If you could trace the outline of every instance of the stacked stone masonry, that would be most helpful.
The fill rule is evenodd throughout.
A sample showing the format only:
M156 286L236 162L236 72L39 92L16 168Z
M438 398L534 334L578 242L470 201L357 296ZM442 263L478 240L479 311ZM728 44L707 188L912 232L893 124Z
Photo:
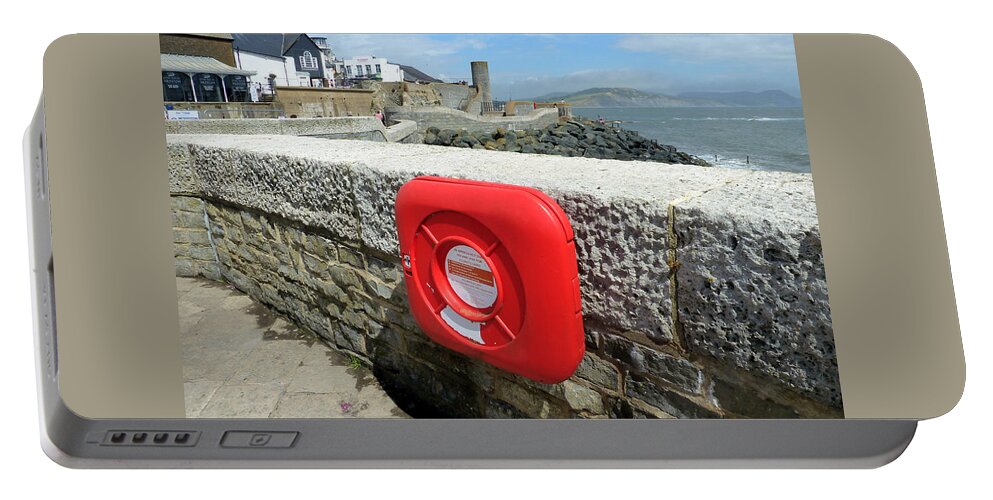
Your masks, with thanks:
M202 199L196 197L180 196L173 196L172 201L172 214L176 270L177 276L189 277L196 276L202 276L210 279L219 280L221 276L217 255L209 233L206 209L207 205Z
M585 418L837 417L842 411L822 258L810 175L545 156L425 146L274 136L169 136L171 192L173 197L177 274L222 279L283 313L338 348L370 364L382 384L414 416ZM588 352L573 377L558 385L539 384L450 351L428 340L409 314L398 256L393 206L397 189L413 177L427 174L533 186L551 195L567 214L575 230Z
M559 117L557 109L541 109L523 116L494 116L473 114L458 110L435 106L403 106L401 107L386 107L385 112L387 117L393 120L408 120L416 122L419 132L424 133L428 128L435 127L439 129L466 130L470 132L484 131L492 133L498 128L512 130L537 129L546 127L557 122Z

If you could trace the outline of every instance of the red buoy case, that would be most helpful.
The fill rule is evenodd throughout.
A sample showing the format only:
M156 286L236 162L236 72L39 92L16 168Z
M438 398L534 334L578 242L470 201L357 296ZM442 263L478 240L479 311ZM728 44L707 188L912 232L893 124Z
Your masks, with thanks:
M410 308L416 321L430 338L449 349L483 360L497 367L545 383L559 383L572 375L583 357L585 345L574 237L569 220L557 203L539 190L519 186L435 177L418 177L405 184L397 194L396 215L401 257Z

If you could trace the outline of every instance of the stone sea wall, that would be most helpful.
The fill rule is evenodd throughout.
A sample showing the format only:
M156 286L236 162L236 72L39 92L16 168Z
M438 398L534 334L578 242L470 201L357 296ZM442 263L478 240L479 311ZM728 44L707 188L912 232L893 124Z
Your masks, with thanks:
M332 88L289 86L278 86L276 90L276 102L283 107L286 117L291 118L349 117L356 116L371 116L375 113L374 102L374 92L369 90L348 88Z
M727 417L838 417L842 408L810 175L736 170L355 141L326 141L299 136L169 136L171 191L173 196L177 274L225 280L321 336L331 345L370 364L382 384L411 415L465 417ZM527 185L546 191L566 211L575 231L588 351L576 373L562 384L535 383L442 348L422 334L409 313L399 264L393 209L396 191L410 178L427 174Z
M442 107L465 111L468 105L476 95L475 89L467 85L444 83L419 84L408 82L382 82L374 80L363 80L359 82L360 88L374 90L373 104L378 109L394 106L405 106L410 107L431 106Z
M476 96L476 91L474 87L467 85L444 83L433 83L429 85L441 98L441 105L453 109L465 111L469 104Z
M458 110L437 106L404 106L400 107L387 107L385 111L388 118L396 120L411 120L417 123L419 132L424 133L428 128L449 129L457 130L462 129L472 132L483 131L494 132L498 128L510 130L521 130L541 128L554 124L558 121L558 111L554 109L543 109L525 116L493 116L473 114Z
M352 139L383 142L401 142L416 133L417 125L410 121L395 121L388 128L378 119L372 116L355 117L305 118L265 118L230 120L226 119L166 120L166 134L220 134L243 135L287 135L313 137L328 139Z

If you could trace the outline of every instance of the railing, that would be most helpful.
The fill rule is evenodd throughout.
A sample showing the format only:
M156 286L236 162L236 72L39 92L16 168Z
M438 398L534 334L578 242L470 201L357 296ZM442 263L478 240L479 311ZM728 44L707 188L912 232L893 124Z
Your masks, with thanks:
M505 103L501 101L480 101L481 114L495 113L499 112L500 113L504 112L505 108Z
M524 101L507 101L504 106L504 112L506 116L523 115L527 115L535 112L540 109L557 108L559 118L572 118L571 105L565 102L556 102L550 103L546 102Z
M275 90L275 85L271 83L254 83L252 84L255 88L259 101L264 102L270 102L275 100L276 91Z

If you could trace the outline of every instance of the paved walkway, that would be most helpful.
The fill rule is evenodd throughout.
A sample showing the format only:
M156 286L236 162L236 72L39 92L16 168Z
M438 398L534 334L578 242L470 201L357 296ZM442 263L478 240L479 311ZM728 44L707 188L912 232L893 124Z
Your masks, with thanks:
M283 317L226 284L195 278L177 278L186 408L187 417L216 418L278 418L407 417L385 393L369 370L326 346L313 335L303 331Z

